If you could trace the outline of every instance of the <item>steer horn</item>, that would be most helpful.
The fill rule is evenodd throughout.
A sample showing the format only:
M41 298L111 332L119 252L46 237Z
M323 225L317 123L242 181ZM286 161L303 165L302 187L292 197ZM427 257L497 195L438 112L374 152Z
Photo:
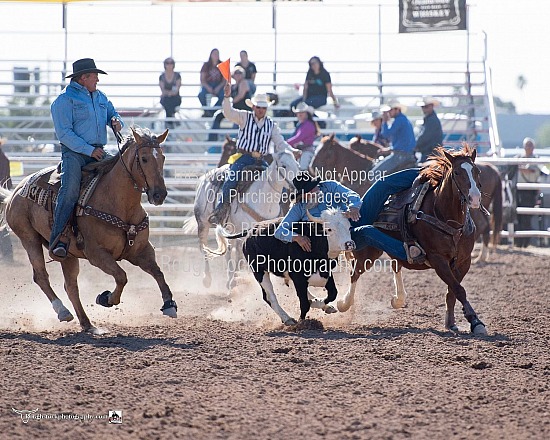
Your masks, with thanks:
M307 216L309 220L315 223L324 224L324 222L321 218L313 216L310 212L309 209L306 209Z

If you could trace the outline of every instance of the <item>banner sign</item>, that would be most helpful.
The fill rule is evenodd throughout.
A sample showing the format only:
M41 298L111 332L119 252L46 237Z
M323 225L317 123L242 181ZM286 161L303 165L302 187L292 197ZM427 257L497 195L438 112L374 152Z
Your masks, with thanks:
M424 32L459 30L467 30L466 15L466 0L399 0L399 33Z

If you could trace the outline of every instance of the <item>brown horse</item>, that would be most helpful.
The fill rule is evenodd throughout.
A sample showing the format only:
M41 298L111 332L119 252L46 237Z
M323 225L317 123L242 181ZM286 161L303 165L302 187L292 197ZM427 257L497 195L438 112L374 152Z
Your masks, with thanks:
M222 153L219 161L217 167L218 168L228 163L229 157L237 152L236 140L231 138L229 135L225 135L225 140L222 146Z
M481 210L473 210L471 214L476 226L476 238L482 236L482 246L479 254L473 261L474 264L487 261L490 240L493 249L497 246L500 240L500 233L502 229L503 216L502 195L502 183L499 171L495 166L487 163L478 163L477 166L480 171L480 187L482 194L482 206L490 210L491 214L490 218ZM493 232L492 241L491 239L491 229Z
M329 179L338 181L356 192L362 196L377 178L369 171L373 165L373 161L368 157L355 151L341 145L335 138L334 134L322 138L321 143L317 148L310 166L312 174L316 174L320 176L324 179Z
M127 275L116 261L124 259L137 266L154 277L162 293L163 305L161 310L165 316L177 317L177 306L161 271L155 260L155 252L149 240L148 217L141 204L141 193L146 193L150 204L161 205L167 194L163 176L164 156L160 146L166 139L168 130L158 137L145 130L132 128L133 137L127 138L118 155L89 165L84 169L101 176L95 190L89 199L82 216L77 217L77 225L84 241L72 239L69 248L69 254L61 263L65 281L64 286L83 330L98 334L102 333L91 324L80 301L77 280L79 269L79 258L85 258L93 265L115 278L116 286L113 292L105 291L97 297L96 302L107 308L120 303L122 291L127 282ZM10 196L6 193L0 196L7 223L22 242L33 268L33 278L49 299L60 321L71 321L73 316L56 295L49 282L42 246L47 248L50 234L50 212L21 193L33 176L31 175L22 181Z
M376 143L362 139L360 135L358 135L350 140L349 148L357 152L374 160L381 156L386 156L391 154L391 149Z
M486 328L479 318L467 299L465 290L460 283L470 268L471 254L475 240L475 236L472 223L468 215L469 208L479 208L481 196L479 188L479 171L474 162L477 153L466 145L458 152L449 152L440 147L437 148L429 165L421 170L420 179L430 182L430 187L416 215L417 221L410 226L411 232L425 251L428 264L412 265L405 261L397 261L392 265L396 289L396 293L391 302L394 308L404 307L405 293L401 272L401 267L417 270L433 268L437 274L447 285L445 327L453 331L458 331L454 314L456 299L462 303L464 315L470 324L471 331L476 334L487 334ZM370 246L353 252L355 259L350 288L342 300L338 302L338 309L345 312L352 305L357 281L361 274L369 269L383 252ZM392 237L401 239L400 232L388 232Z

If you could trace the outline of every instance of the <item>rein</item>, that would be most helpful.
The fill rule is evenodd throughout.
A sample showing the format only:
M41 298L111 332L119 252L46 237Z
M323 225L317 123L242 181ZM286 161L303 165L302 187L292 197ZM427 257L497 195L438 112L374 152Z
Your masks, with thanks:
M155 142L147 142L146 144L136 147L134 155L135 162L137 163L137 167L140 174L143 179L145 186L141 186L138 184L131 171L133 167L132 165L134 160L130 161L131 165L129 170L123 158L123 153L120 147L120 140L122 139L117 136L117 146L119 153L119 158L124 168L131 179L133 183L134 190L135 190L141 193L146 193L150 188L147 181L145 174L142 168L138 157L138 153L139 149L147 147L152 148L162 148L159 144Z

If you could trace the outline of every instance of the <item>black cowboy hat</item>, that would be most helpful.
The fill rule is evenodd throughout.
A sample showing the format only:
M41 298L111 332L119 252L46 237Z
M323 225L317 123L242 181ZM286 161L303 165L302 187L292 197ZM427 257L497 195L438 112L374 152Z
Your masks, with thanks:
M298 174L293 180L293 184L296 189L296 193L295 196L304 194L310 191L316 187L320 183L321 179L313 177L309 172L303 171Z
M65 77L70 78L87 73L95 73L108 74L105 72L97 68L93 59L89 58L86 58L75 61L73 64L73 73Z

